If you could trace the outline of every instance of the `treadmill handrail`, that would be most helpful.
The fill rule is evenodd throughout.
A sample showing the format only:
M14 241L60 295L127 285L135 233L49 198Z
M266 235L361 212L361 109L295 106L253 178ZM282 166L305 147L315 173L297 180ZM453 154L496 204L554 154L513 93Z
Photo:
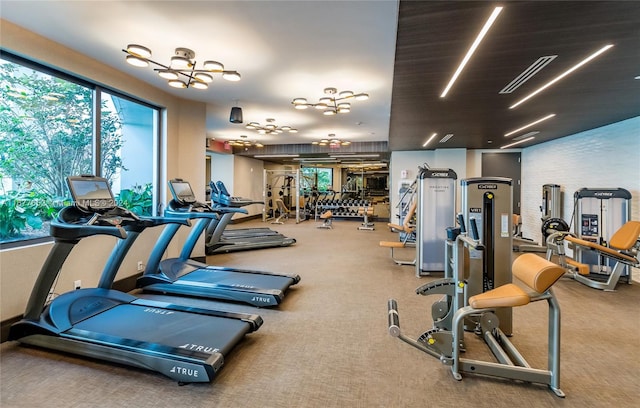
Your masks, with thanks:
M139 217L141 222L126 223L123 228L128 231L128 235L125 239L118 241L112 250L111 254L107 260L100 278L97 287L106 289L110 289L113 285L114 280L125 257L131 247L141 232L150 227L170 224L179 226L184 225L191 226L190 219L182 219L170 217Z

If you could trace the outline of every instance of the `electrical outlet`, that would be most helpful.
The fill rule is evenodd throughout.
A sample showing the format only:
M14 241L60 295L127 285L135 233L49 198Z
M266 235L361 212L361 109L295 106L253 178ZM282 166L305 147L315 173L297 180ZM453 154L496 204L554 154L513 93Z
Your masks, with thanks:
M141 272L144 271L144 265L142 261L138 261L137 264L137 271Z
M81 288L81 280L75 280L74 283L74 290L77 290Z

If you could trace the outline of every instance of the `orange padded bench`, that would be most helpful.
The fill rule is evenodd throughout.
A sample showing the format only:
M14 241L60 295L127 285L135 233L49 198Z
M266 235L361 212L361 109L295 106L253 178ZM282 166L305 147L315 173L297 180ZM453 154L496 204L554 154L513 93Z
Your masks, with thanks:
M554 251L558 255L560 265L567 268L572 278L592 288L604 290L613 291L626 266L636 267L640 266L640 261L637 254L640 247L640 221L628 221L613 234L609 241L609 246L605 246L561 232L552 235L547 239L548 249L547 258L551 259ZM616 262L606 282L590 278L590 266L565 257L564 240L583 249L597 252L601 256L612 259ZM629 269L629 283L631 280L631 269Z
M512 265L512 274L535 292L534 295L538 295L545 292L558 280L564 275L565 270L560 266L544 259L534 254L524 254L515 259ZM503 307L513 307L527 305L531 300L531 295L516 284L509 283L489 291L473 296L469 298L469 305L475 309Z

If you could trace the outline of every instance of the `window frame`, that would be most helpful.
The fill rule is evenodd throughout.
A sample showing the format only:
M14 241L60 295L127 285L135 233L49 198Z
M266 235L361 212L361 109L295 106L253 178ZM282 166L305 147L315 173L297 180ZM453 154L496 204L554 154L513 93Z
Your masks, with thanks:
M160 207L161 181L161 175L163 167L162 159L162 150L163 120L165 108L140 99L121 91L53 67L16 54L0 47L0 59L14 63L26 68L88 88L92 93L92 112L93 122L92 145L92 171L94 175L100 176L102 172L100 145L101 135L101 101L103 92L149 108L154 111L153 127L154 131L153 162L153 182L155 186L153 197L153 214L157 215ZM50 236L45 236L7 242L0 242L0 250L17 248L44 243L51 242L55 239Z

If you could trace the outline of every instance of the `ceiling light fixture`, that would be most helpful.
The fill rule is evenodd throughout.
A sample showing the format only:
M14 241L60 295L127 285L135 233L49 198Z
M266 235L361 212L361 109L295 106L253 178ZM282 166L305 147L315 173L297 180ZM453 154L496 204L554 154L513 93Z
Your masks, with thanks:
M158 67L154 69L160 77L168 80L169 87L182 88L208 89L208 84L212 82L214 73L221 73L224 80L238 81L242 78L237 71L225 70L223 64L216 61L204 61L202 69L196 69L195 52L187 48L176 48L168 66L155 61L151 59L152 53L149 48L135 44L129 44L126 49L121 50L127 54L126 58L126 62L137 67L146 67L152 64Z
M511 147L528 141L534 139L535 137L531 136L533 137L529 137L507 145L500 147L500 149L503 149Z
M241 135L239 140L231 140L227 142L229 145L239 147L249 147L253 146L259 148L261 148L265 146L261 143L255 141L251 142L252 141L246 140L249 138L245 135Z
M330 157L345 159L354 158L377 158L381 155L379 154L331 154Z
M496 20L503 7L496 7L485 24L473 43L462 61L453 75L448 84L440 96L441 98L445 97L451 88L466 65L495 20Z
M519 132L534 125L549 119L555 116L555 114L550 114L542 118L536 120L517 129L507 133L503 136L507 137L514 134Z
M336 158L330 157L315 157L317 158L309 157L305 157L301 158L296 158L292 159L295 161L314 162L333 162L337 160Z
M263 126L256 122L249 122L246 126L247 129L256 130L260 134L279 134L285 132L293 133L297 133L298 130L289 126L279 126L274 123L276 119L270 118L266 119L267 124Z
M338 89L329 87L324 89L324 93L326 96L319 99L318 103L308 103L307 98L295 98L292 102L294 108L300 110L312 107L319 110L322 110L324 115L335 115L339 113L348 113L351 109L351 105L348 101L352 99L360 101L369 99L369 95L365 93L361 93L355 94L351 91L342 91L338 93Z
M263 155L255 155L254 158L284 158L299 157L299 154L267 154Z
M230 117L230 122L233 123L243 123L243 115L242 108L238 106L235 106L231 108Z
M444 143L446 142L454 136L454 134L450 133L448 134L447 134L438 142L440 143Z
M422 147L426 147L435 137L436 135L437 137L437 133L433 133L425 142Z
M314 141L313 140L312 145L324 146L328 146L330 148L338 148L342 146L347 146L351 144L351 142L349 141L344 141L337 139L335 134L329 134L327 139L322 139L319 141Z
M609 49L613 47L613 44L609 44L600 49L583 60L568 70L558 76L549 82L533 92L524 98L509 107L509 109L513 109L531 98L562 79L573 72L589 62L603 53Z

